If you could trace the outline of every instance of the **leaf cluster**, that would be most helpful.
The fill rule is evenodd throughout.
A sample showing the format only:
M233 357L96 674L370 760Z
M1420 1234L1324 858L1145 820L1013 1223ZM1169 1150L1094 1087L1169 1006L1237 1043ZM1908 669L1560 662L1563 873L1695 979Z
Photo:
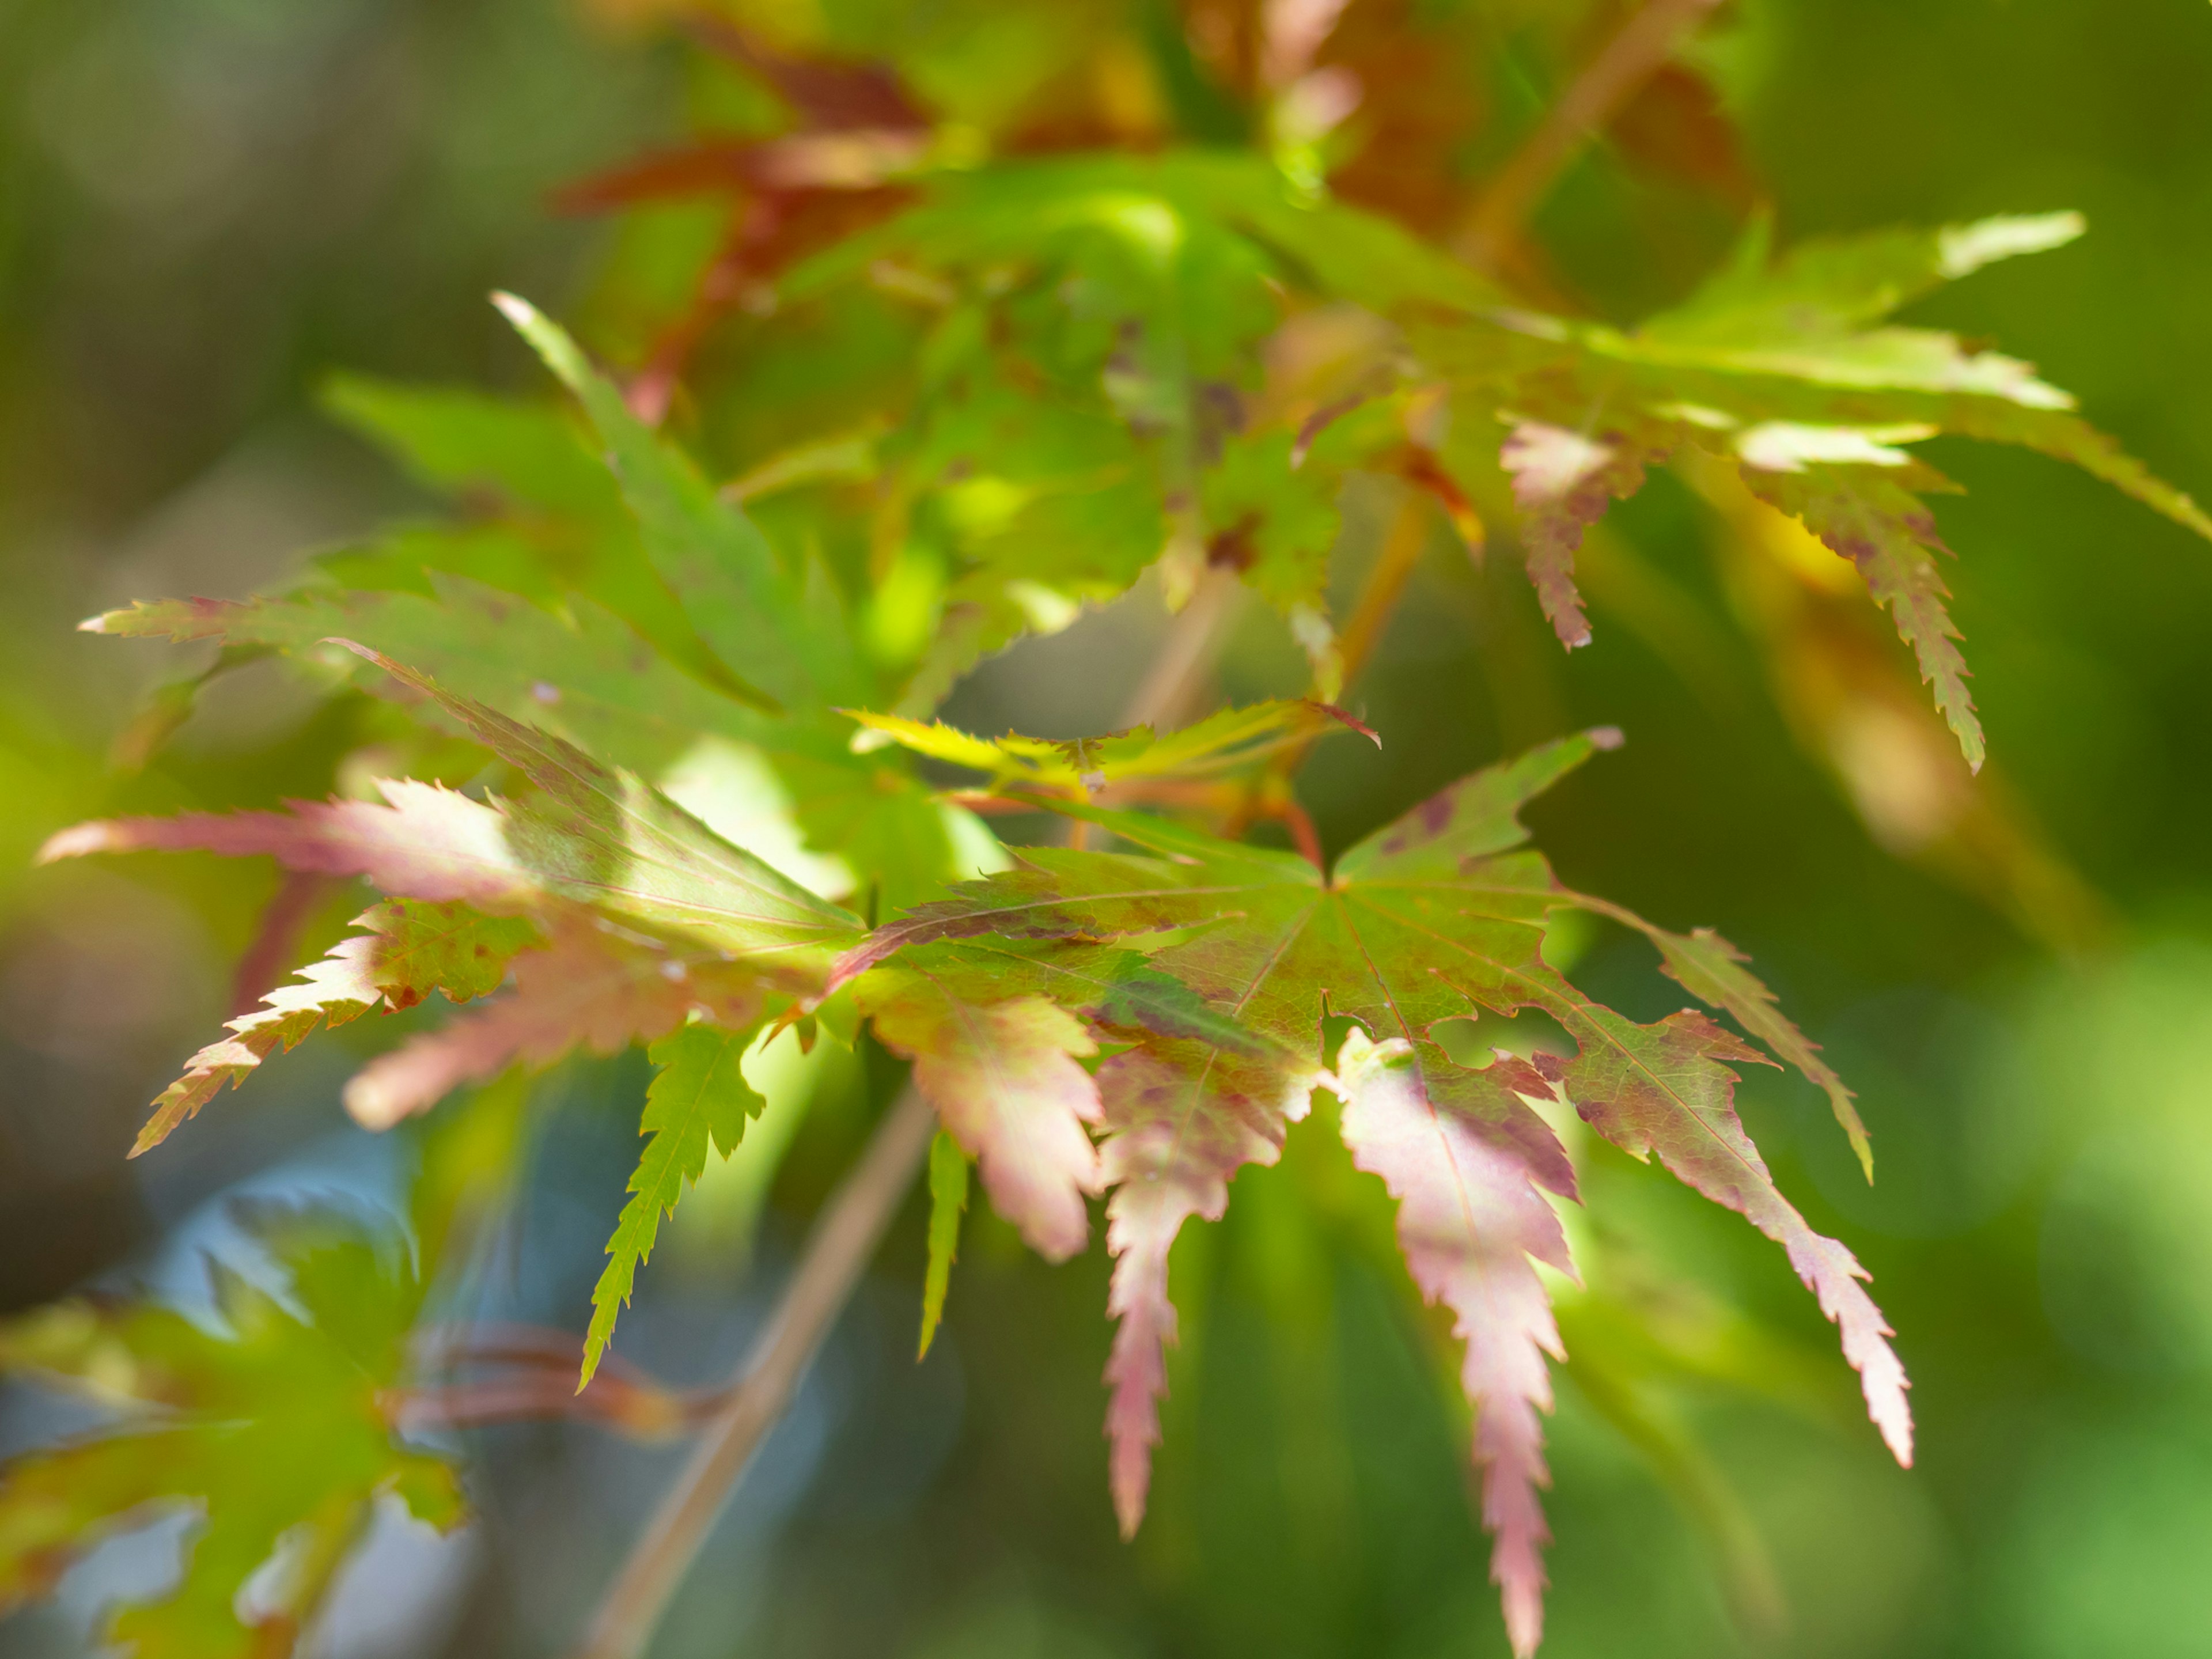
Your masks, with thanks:
M563 389L561 403L341 379L328 407L387 447L452 510L318 560L306 581L247 599L155 599L92 620L94 632L219 644L215 669L273 652L323 684L387 699L413 733L369 791L278 811L100 820L62 833L46 856L196 848L368 884L380 896L351 936L188 1060L141 1135L142 1152L312 1030L440 999L465 1007L368 1062L344 1095L359 1121L387 1128L470 1084L643 1043L657 1069L583 1349L590 1383L666 1214L763 1107L745 1057L776 1030L889 1048L938 1113L921 1346L944 1310L972 1164L994 1208L1049 1258L1083 1249L1102 1194L1111 1254L1110 1491L1126 1532L1142 1516L1176 1328L1167 1262L1185 1221L1220 1218L1238 1169L1274 1162L1323 1091L1355 1164L1389 1188L1413 1285L1450 1310L1510 1634L1524 1654L1540 1636L1547 1362L1565 1357L1553 1292L1577 1270L1558 1207L1578 1198L1571 1120L1746 1218L1779 1246L1838 1330L1876 1425L1901 1462L1912 1450L1904 1375L1857 1261L1783 1196L1734 1110L1737 1067L1779 1057L1820 1086L1871 1172L1850 1093L1718 934L1672 932L1558 882L1520 824L1520 808L1619 734L1569 736L1456 782L1328 863L1241 838L1255 820L1294 811L1289 775L1318 737L1366 728L1337 707L1378 623L1334 604L1351 480L1382 488L1417 530L1447 526L1471 557L1510 541L1565 647L1591 639L1575 562L1588 530L1660 465L1730 477L1849 562L1893 619L1971 766L1984 759L1926 497L1952 487L1910 447L1942 434L2023 446L2074 464L2204 535L2212 521L2097 433L2023 362L1893 319L1899 307L1994 260L2060 246L2081 229L2069 215L1774 246L1765 219L1686 301L1627 328L1540 304L1455 258L1436 216L1350 169L1333 189L1319 42L1212 105L1157 42L1174 131L1041 133L1036 100L1109 37L1061 20L1025 82L962 74L959 7L917 14L882 70L740 46L791 116L778 133L667 157L593 186L617 204L706 180L758 205L712 291L750 296L714 390L742 443L680 398L688 319L621 379L523 300L497 301ZM0 1519L16 1594L43 1586L105 1526L151 1502L204 1502L210 1529L172 1613L131 1613L118 1632L156 1653L161 1618L208 1620L294 1525L340 1554L376 1492L443 1492L378 1415L422 1287L359 1239L286 1250L304 1322L276 1298L230 1285L222 1339L157 1310L59 1312L9 1339L23 1364L104 1377L177 1419L16 1466ZM936 717L952 687L988 657L1147 584L1170 606L1232 578L1303 651L1305 695L1076 739L970 734ZM1547 920L1577 908L1637 930L1705 1008L1641 1024L1591 1000L1545 957ZM258 1485L232 1437L316 1434L347 1448L285 1486ZM1057 813L1072 844L1002 845L985 811ZM1559 1022L1575 1052L1525 1057L1500 1036L1527 1008ZM253 1382L264 1351L302 1377L297 1419ZM1491 1054L1464 1064L1441 1029L1473 1019Z

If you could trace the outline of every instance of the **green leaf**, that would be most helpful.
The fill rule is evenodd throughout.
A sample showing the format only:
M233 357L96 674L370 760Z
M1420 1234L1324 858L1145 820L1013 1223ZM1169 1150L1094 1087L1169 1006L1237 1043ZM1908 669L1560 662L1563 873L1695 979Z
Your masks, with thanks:
M967 1155L951 1135L940 1129L933 1139L928 1168L928 1184L931 1203L927 1235L928 1253L917 1359L926 1358L940 1322L948 1292L951 1271L956 1259L961 1218L968 1203L969 1165Z
M861 711L845 711L868 731L921 755L988 775L994 787L1089 793L1132 780L1206 776L1243 766L1296 744L1335 730L1357 731L1378 744L1376 735L1339 708L1318 702L1278 701L1224 709L1167 734L1143 726L1091 738L1050 741L1010 732L994 739L976 737L946 725Z
M1647 467L1693 448L1726 456L1755 493L1791 512L1866 573L1877 602L1889 606L1970 762L1978 767L1983 745L1929 550L1939 548L1931 514L1913 491L1951 487L1896 446L1945 433L2021 445L2075 464L2200 535L2212 538L2212 519L2074 414L2071 397L2035 378L2031 366L1936 331L1882 323L1899 305L1996 258L2061 245L2080 231L2079 220L2064 215L1991 221L1929 233L1891 232L1805 246L1771 263L1765 231L1756 228L1726 268L1686 305L1632 331L1501 308L1407 311L1407 338L1428 367L1455 382L1455 414L1502 420L1531 575L1564 644L1588 640L1571 557L1584 526L1640 486Z
M1925 505L1900 482L1896 468L1814 464L1788 472L1744 467L1741 477L1756 496L1803 522L1827 546L1857 566L1875 603L1890 610L1900 636L1914 649L1922 681L1934 685L1935 702L1957 739L1971 769L1978 772L1986 757L1985 739L1965 681L1969 675L1954 641L1960 637L1944 602L1950 596L1933 556L1948 552ZM1923 490L1952 487L1930 470L1916 465L1904 475Z
M397 454L422 482L445 492L490 486L514 501L558 514L604 520L621 515L620 491L568 415L552 407L498 398L468 388L413 386L354 374L338 374L324 383L320 398L327 411Z
M2005 216L1931 230L1890 229L1850 237L1816 239L1797 244L1778 260L1771 259L1771 217L1764 214L1753 221L1729 260L1680 306L1644 325L1640 332L1652 340L1731 349L1821 336L1843 337L1878 322L1911 301L1997 260L2063 247L2086 232L2086 222L2078 213L2061 212L2038 216Z
M386 1392L399 1382L422 1290L403 1242L343 1215L258 1206L238 1212L273 1257L304 1320L276 1297L212 1267L223 1328L214 1331L151 1304L65 1302L0 1327L0 1370L87 1391L113 1413L90 1437L21 1456L0 1468L0 1612L50 1591L65 1571L106 1538L167 1512L192 1516L181 1580L171 1589L127 1601L112 1613L105 1638L149 1659L245 1659L289 1649L289 1637L311 1620L380 1492L398 1493L419 1517L449 1531L465 1508L452 1467L399 1441L387 1415ZM267 1620L247 1626L237 1613L240 1592L283 1548L293 1570L263 1581L279 1605Z
M766 1103L745 1079L739 1062L761 1029L759 1023L731 1030L702 1023L687 1024L652 1045L648 1055L659 1069L648 1088L640 1132L649 1139L627 1188L630 1194L607 1246L609 1262L594 1290L579 1389L591 1381L611 1336L619 1311L630 1300L636 1268L649 1259L662 1215L672 1215L684 1193L702 1174L709 1145L725 1158L739 1144L747 1121L757 1116Z
M434 573L425 578L429 591L341 592L316 586L246 602L194 599L143 602L89 620L87 630L130 637L226 640L237 646L266 646L345 677L365 690L389 691L391 682L373 665L329 642L344 638L416 667L450 689L516 720L544 726L612 763L656 774L677 760L706 732L757 742L771 729L761 711L709 687L642 643L632 629L598 604L572 596L562 617L476 580Z
M647 556L703 636L734 674L790 708L849 699L862 688L848 633L841 619L807 599L750 519L717 493L690 460L669 446L630 412L617 388L594 371L566 333L525 301L503 294L496 298L502 311L556 374L581 399L641 527Z
M572 745L445 690L426 676L364 648L359 653L404 685L432 701L483 745L522 772L543 793L510 810L513 833L501 832L508 863L550 891L597 905L633 921L678 932L801 982L811 977L826 952L854 928L850 914L813 896L752 854L733 846L635 775L608 769Z
M1702 1002L1723 1009L1828 1096L1834 1115L1849 1139L1869 1182L1873 1178L1873 1154L1867 1131L1856 1110L1852 1092L1819 1054L1819 1048L1781 1011L1771 990L1748 971L1747 957L1713 929L1696 928L1686 936L1663 929L1611 902L1577 896L1578 904L1641 931L1660 950L1665 971Z

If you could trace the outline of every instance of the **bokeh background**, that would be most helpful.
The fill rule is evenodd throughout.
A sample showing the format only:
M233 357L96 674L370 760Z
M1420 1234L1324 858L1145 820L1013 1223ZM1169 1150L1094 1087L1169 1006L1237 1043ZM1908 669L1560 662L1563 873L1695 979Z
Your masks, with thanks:
M1751 1079L1744 1110L1792 1198L1869 1265L1914 1377L1923 1453L1911 1474L1888 1466L1814 1311L1762 1240L1626 1164L1596 1170L1668 1243L1668 1264L1759 1322L1710 1382L1658 1389L1638 1409L1692 1433L1694 1468L1640 1449L1566 1368L1556 1423L1550 1654L2160 1659L2212 1654L2212 551L2089 481L2031 456L1952 446L1935 459L1971 488L1942 514L1994 764L1968 796L1877 719L1841 724L1809 680L1831 599L1747 574L1724 517L1669 477L1620 513L1588 560L1597 643L1563 659L1519 583L1434 550L1359 700L1388 742L1381 758L1326 751L1305 786L1326 837L1340 845L1451 775L1573 724L1619 723L1631 742L1533 815L1565 878L1677 926L1710 922L1744 945L1859 1093L1882 1164L1869 1191L1808 1087ZM71 632L78 617L135 596L243 593L421 500L315 404L333 368L513 388L538 383L483 295L507 286L617 337L655 270L652 237L551 211L557 186L682 131L702 94L690 59L633 6L562 0L0 0L0 1306L24 1308L86 1282L147 1285L192 1306L201 1252L237 1249L221 1200L244 1189L392 1198L408 1151L349 1129L337 1103L348 1042L307 1048L141 1163L123 1160L144 1103L219 1020L273 877L190 860L32 871L39 840L82 816L320 793L358 712L258 668L225 679L150 764L129 741L143 696L184 659ZM1186 1329L1152 1519L1133 1547L1115 1538L1097 1431L1104 1260L1043 1268L988 1220L973 1220L938 1350L912 1364L921 1215L913 1206L793 1411L748 1480L653 1652L664 1656L1501 1655L1504 1650L1435 1348L1341 1167L1297 1139L1284 1166L1240 1176L1230 1219L1178 1247ZM2071 248L1991 270L1917 313L2031 358L2162 474L2212 492L2212 10L2197 0L1741 0L1693 53L1744 137L1703 198L1636 164L1650 135L1617 130L1570 171L1536 220L1556 283L1623 322L1685 290L1726 238L1714 198L1771 199L1785 235L2074 207L2092 232ZM570 1426L480 1436L477 1523L456 1543L381 1526L321 1639L331 1656L556 1653L677 1455ZM624 1348L672 1381L708 1381L736 1355L853 1139L860 1079L781 1057L782 1113L706 1186L648 1273ZM489 1295L514 1316L576 1326L627 1170L644 1068L635 1059L567 1072L532 1102L528 1199L508 1220ZM968 721L1102 727L1158 624L1142 599L995 665L956 706ZM0 1655L79 1654L102 1599L167 1571L175 1525L117 1543L71 1576L58 1602L0 1624ZM1644 1018L1674 1006L1633 951L1581 940L1592 990ZM1531 0L1488 7L1532 42L1497 82L1537 109L1558 68ZM0 1393L0 1452L67 1431L68 1408L20 1388ZM1256 623L1223 666L1230 690L1267 683L1282 647Z

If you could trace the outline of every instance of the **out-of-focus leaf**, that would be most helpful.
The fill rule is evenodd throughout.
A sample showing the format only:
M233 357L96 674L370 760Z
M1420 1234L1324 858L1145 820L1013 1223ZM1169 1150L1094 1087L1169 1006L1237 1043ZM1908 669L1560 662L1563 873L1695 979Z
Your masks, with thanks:
M1375 734L1339 708L1312 702L1272 702L1224 710L1164 735L1145 726L1092 738L1047 740L1011 733L993 739L976 737L945 725L854 710L851 716L866 728L915 753L988 775L992 787L1095 794L1111 785L1136 780L1205 776L1238 767L1334 729L1355 730L1380 744Z
M1944 433L2021 445L2077 465L2196 532L2212 538L2212 519L2074 415L2071 397L2037 379L2028 364L1966 344L1949 333L1882 322L1899 304L1994 259L2061 245L2079 231L2079 220L2063 214L1813 244L1772 262L1765 231L1758 228L1704 291L1632 332L1510 309L1408 311L1407 338L1428 367L1453 381L1470 416L1503 420L1533 578L1564 642L1572 647L1588 637L1571 570L1572 546L1611 499L1634 492L1650 464L1698 451L1727 459L1754 492L1798 516L1819 538L1860 567L1878 601L1889 606L1972 764L1978 765L1983 746L1929 550L1940 549L1931 514L1914 492L1950 487L1897 446Z
M193 1516L182 1580L169 1592L126 1602L112 1614L106 1638L149 1659L252 1659L287 1652L319 1606L381 1493L396 1494L417 1517L449 1531L465 1510L452 1466L398 1442L386 1412L387 1390L398 1382L422 1288L403 1245L345 1217L258 1207L240 1216L264 1239L300 1310L210 1263L224 1329L216 1333L155 1305L66 1302L0 1327L0 1370L81 1387L122 1413L110 1430L15 1459L0 1472L0 1608L49 1592L70 1565L108 1536L169 1513ZM289 1544L289 1567L266 1584L276 1606L252 1624L240 1619L241 1592Z
M520 504L556 514L604 520L621 514L621 497L615 480L591 451L572 419L552 407L497 398L468 388L419 386L347 374L332 377L322 389L325 409L398 454L422 482L440 490L491 488Z
M817 601L780 563L773 549L740 508L719 496L692 462L665 443L633 415L615 386L594 372L566 333L525 301L503 295L499 302L509 319L586 407L642 532L647 552L701 632L734 674L789 706L848 699L862 688L842 618Z

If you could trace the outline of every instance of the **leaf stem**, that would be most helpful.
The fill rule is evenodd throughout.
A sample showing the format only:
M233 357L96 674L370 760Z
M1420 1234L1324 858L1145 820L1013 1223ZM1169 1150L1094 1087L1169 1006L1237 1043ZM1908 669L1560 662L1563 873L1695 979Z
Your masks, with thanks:
M1425 547L1430 532L1430 520L1422 494L1410 489L1404 491L1391 525L1341 636L1344 683L1347 691L1378 643ZM1302 756L1311 740L1294 751Z
M601 1602L576 1659L634 1659L641 1652L757 1445L779 1417L834 1321L842 1309L921 1164L937 1121L924 1098L909 1085L886 1114L857 1164L825 1207L772 1321L734 1378L726 1403L708 1425L702 1439Z
M1680 39L1717 8L1720 0L1648 0L1585 67L1490 183L1454 240L1455 250L1468 262L1486 271L1496 271L1519 240L1525 221L1573 157L1645 82L1662 66Z

